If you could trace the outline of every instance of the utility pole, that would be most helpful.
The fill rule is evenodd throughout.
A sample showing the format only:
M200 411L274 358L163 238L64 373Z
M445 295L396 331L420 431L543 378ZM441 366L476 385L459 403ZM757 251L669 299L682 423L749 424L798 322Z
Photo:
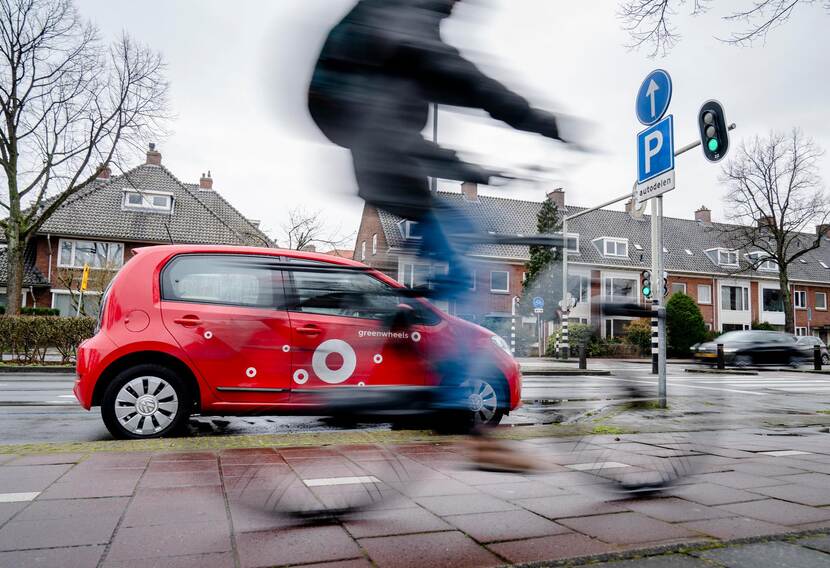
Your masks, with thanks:
M437 103L433 103L432 107L433 123L433 129L432 140L437 146L438 142L438 108L439 108ZM437 177L432 177L430 181L431 185L431 189L432 193L437 193Z
M567 361L569 354L568 318L570 309L568 297L568 217L563 206L563 215L562 228L564 245L562 247L562 300L560 305L562 317L561 351L562 359Z

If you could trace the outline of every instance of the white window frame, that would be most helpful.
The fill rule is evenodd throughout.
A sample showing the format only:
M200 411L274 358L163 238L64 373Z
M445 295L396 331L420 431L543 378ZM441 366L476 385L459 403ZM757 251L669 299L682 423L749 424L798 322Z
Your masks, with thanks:
M599 241L602 243L601 252L605 257L620 258L629 258L629 243L628 239L608 237L601 237L594 240L594 242ZM625 245L625 254L619 254L619 245ZM615 252L609 252L609 245L614 244L613 251Z
M777 272L779 269L778 264L771 258L760 263L755 269L759 271ZM764 258L769 256L768 254L761 251L757 251L752 253L748 253L746 256L747 260L753 264Z
M377 253L378 236L376 232L372 237L372 254L373 256L377 254Z
M120 262L118 266L110 267L98 267L90 266L90 270L115 270L119 269L124 265L125 243L114 241L102 241L87 239L67 239L61 238L58 243L57 268L76 269L84 269L84 264L75 264L76 244L79 241L98 243L109 245L121 245L121 251ZM61 262L61 252L64 242L72 242L72 251L70 264L65 264Z
M123 192L124 194L122 201L122 209L126 211L149 211L173 214L175 200L173 194L168 192L137 190L130 188L124 188ZM168 198L169 205L164 207L157 206L152 203L152 197L161 196ZM137 205L129 203L129 195L138 195L142 200L142 205Z
M567 250L569 255L580 255L580 235L577 233L568 233L566 239L566 244ZM556 233L556 235L562 236L561 232ZM576 245L573 248L570 246L572 243Z
M420 240L422 237L419 235L412 235L412 227L418 224L418 222L404 219L398 222L399 229L401 234L404 239L413 239Z
M736 250L722 249L717 249L718 266L738 266L738 253ZM727 259L727 262L722 262L722 258L721 255L726 255ZM734 255L734 262L729 262L729 259L733 257Z
M795 335L798 337L806 337L807 335L807 327L796 327L795 330Z
M490 292L498 294L506 294L510 292L510 271L502 270L490 270ZM507 275L506 285L506 289L495 289L493 286L493 275L497 273L503 273Z
M793 301L795 309L803 309L801 310L807 309L807 295L806 291L802 290L793 290ZM798 300L800 298L803 300L800 304Z
M682 293L686 295L688 290L687 283L683 282L676 282L671 284L670 291L670 295L675 293L677 292L673 290L675 286L682 286Z
M708 284L703 285L698 285L697 288L698 300L698 304L705 305L712 305L712 286ZM708 301L703 301L701 298L702 295L701 292L702 289L708 290Z
M722 311L741 312L751 311L750 288L746 286L740 285L725 284L720 286L720 298L721 303L720 307ZM733 310L725 307L722 298L724 288L737 288L741 290L741 309ZM763 304L763 299L760 298L761 308Z
M366 242L364 239L361 244L361 252L360 256L361 256L360 260L362 261L366 260Z
M827 311L827 296L826 292L815 292L815 309L819 311ZM819 307L818 297L822 295L823 301L823 307Z
M471 285L469 289L471 291L476 291L477 287L477 272L478 271L474 270L471 273L471 281L472 279Z
M616 301L617 298L622 299L628 299L636 302L639 297L640 292L637 288L642 284L637 276L630 275L623 275L618 273L615 275L605 276L603 282L602 297L610 301ZM613 296L614 282L616 280L629 280L634 282L634 288L632 296ZM611 294L607 293L610 287Z
M63 289L50 289L50 309L56 309L55 302L55 296L58 295L79 296L79 292L73 290ZM100 296L104 293L101 291L97 291L87 290L83 292L84 297L93 296Z

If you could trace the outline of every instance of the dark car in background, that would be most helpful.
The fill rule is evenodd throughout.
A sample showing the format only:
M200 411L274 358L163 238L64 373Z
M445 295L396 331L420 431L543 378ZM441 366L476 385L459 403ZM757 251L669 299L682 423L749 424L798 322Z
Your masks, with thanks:
M748 330L727 332L712 341L699 344L695 349L695 359L701 362L714 365L717 361L717 345L722 344L724 348L724 357L726 365L741 367L767 365L780 366L784 365L797 366L806 361L807 357L805 347L799 344L795 336L781 332L771 331ZM812 358L812 346L809 346L810 356Z
M826 345L819 337L811 336L802 336L797 338L797 346L803 351L805 360L812 361L814 356L814 348L817 344L820 350L820 354L822 365L830 364L830 354Z

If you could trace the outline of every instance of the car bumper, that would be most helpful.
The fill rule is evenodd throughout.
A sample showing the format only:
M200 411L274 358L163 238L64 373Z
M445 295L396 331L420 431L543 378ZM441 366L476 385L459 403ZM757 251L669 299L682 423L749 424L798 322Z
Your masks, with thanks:
M99 333L81 343L77 351L76 376L73 393L82 407L88 410L92 407L95 387L98 379L104 367L104 361L117 347L105 334Z

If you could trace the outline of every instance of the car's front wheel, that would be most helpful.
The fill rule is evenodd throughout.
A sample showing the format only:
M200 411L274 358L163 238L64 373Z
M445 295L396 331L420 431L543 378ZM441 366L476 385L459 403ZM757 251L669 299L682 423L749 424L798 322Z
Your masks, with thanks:
M190 412L191 398L183 380L173 371L167 367L155 364L141 364L129 368L119 373L105 391L101 408L103 421L114 437L137 439L162 437L175 432L187 423Z
M504 414L505 402L499 382L487 379L469 379L462 384L466 394L468 407L477 425L483 425L494 426L499 424Z
M830 355L826 354L824 354L823 356L822 354L821 360L823 365L827 365L830 364Z

